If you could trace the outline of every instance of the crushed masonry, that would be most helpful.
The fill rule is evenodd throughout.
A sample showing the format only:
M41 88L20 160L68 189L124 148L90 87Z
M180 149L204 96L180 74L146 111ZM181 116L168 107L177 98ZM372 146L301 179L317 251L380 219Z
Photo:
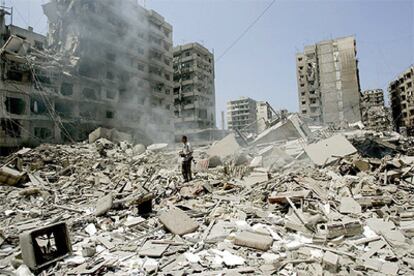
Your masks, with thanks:
M411 148L413 141L392 132L350 131L331 136L325 131L314 131L307 147L292 140L242 146L231 136L210 146L194 147L194 159L198 162L208 161L208 152L216 157L215 166L210 167L208 162L195 166L194 181L182 183L179 165L177 161L179 148L173 145L155 144L147 147L101 137L87 142L68 145L54 145L44 144L36 148L23 150L1 160L0 211L0 274L23 273L70 274L122 275L135 274L184 275L238 274L259 275L278 274L319 275L323 273L409 275L414 273L413 257L414 213L412 202L414 160ZM376 142L368 146L360 142L375 137ZM40 253L52 254L47 257L35 258ZM53 227L63 227L59 234ZM330 146L339 141L339 146Z

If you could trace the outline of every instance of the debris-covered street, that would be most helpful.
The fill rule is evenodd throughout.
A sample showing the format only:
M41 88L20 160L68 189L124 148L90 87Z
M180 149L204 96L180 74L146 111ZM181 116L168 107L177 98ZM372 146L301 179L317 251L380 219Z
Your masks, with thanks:
M177 149L166 144L146 146L124 142L112 142L102 137L91 143L84 142L71 145L42 145L34 149L23 149L2 161L9 164L1 169L1 190L0 225L1 231L0 272L5 274L30 275L20 256L24 251L18 236L26 231L66 222L69 240L59 239L56 243L69 243L68 252L59 252L65 257L43 271L43 275L70 274L130 275L135 274L184 275L237 275L241 274L320 275L324 272L357 275L376 273L391 275L409 275L413 273L413 251L412 236L414 232L413 181L414 157L406 156L411 140L394 133L379 133L357 130L341 134L325 139L319 134L314 143L302 148L298 140L280 143L269 143L248 147L240 147L232 135L210 146L200 147L195 150L195 180L182 184L177 158ZM37 238L41 252L53 254L53 246L45 235ZM360 141L376 140L367 145ZM33 269L42 263L35 260Z

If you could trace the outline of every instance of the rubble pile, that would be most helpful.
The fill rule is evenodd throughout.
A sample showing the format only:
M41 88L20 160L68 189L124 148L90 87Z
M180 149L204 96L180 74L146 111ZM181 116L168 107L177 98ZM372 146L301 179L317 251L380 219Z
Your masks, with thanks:
M401 144L378 159L367 153L382 152L403 140L386 141L376 138L381 147L373 145L369 148L341 135L337 135L310 145L304 145L301 140L257 145L240 149L231 135L209 147L195 149L195 176L193 181L182 184L177 151L165 144L152 145L148 147L121 142L114 143L102 137L94 142L69 145L42 145L34 149L24 149L6 158L0 171L0 275L28 275L43 270L42 275L76 275L85 274L108 275L140 275L149 274L172 275L261 275L276 274L321 275L327 272L344 274L412 275L414 271L413 246L414 225L413 186L414 157L407 156ZM27 261L31 257L25 241L31 237L28 233L39 233L33 252L61 254L58 260L42 267ZM50 237L66 231L67 226L68 238L55 239L55 250ZM45 227L50 225L54 226L49 235Z

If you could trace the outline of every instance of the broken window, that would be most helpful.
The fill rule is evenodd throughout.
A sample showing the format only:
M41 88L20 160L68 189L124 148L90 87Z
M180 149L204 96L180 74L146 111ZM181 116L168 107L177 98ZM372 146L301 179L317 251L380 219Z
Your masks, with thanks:
M5 104L7 112L12 114L21 115L25 113L25 109L26 105L24 100L20 98L6 97Z
M36 41L35 39L34 43L34 47L40 50L43 50L43 43L39 41Z
M0 122L2 131L8 136L14 138L20 138L21 136L21 125L19 121L14 119L12 119L2 118Z
M23 73L19 71L8 70L7 73L7 79L15 81L19 81L19 82L23 80Z
M92 106L86 103L81 103L79 107L79 113L81 117L88 119L96 119L97 117L97 110L96 106L92 105Z
M90 99L96 100L98 98L96 94L96 91L94 89L90 88L84 88L82 93L85 98Z
M65 96L69 96L73 94L73 84L64 82L61 85L61 94Z
M98 70L96 70L96 68L90 61L86 61L82 63L81 63L79 67L79 74L86 77L96 78L98 75Z
M111 119L115 118L114 117L114 112L112 111L106 111L106 118Z
M50 139L52 137L52 133L51 129L42 127L35 127L34 130L34 136L42 140Z
M138 70L140 71L144 71L145 69L145 65L140 63L138 63Z
M31 113L38 115L46 114L48 110L45 101L42 99L36 98L32 98L30 103L30 107Z
M111 71L107 71L106 78L109 80L113 80L114 79L114 75Z
M67 103L68 102L55 102L55 110L58 115L64 118L66 118L71 117L72 113L72 105Z

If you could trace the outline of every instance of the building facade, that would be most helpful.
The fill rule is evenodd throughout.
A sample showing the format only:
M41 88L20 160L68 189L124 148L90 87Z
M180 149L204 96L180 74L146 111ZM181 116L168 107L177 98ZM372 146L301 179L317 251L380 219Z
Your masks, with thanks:
M214 71L214 55L207 49L199 43L188 43L190 44L181 45L174 47L173 53L174 79L174 102L175 124L176 132L184 133L211 128L215 128L216 122Z
M262 132L268 127L268 123L272 118L272 111L268 103L264 101L259 101L258 100L256 110L257 108L257 133L261 133Z
M388 89L390 101L392 117L394 126L397 131L402 132L405 128L409 135L414 135L414 70L414 66L410 66L409 68L402 73L394 80L389 84Z
M235 129L244 131L249 132L256 133L257 129L256 125L257 117L257 102L251 98L245 97L241 97L240 99L227 102L227 122L229 130L235 130Z
M388 111L385 107L384 102L384 93L382 89L364 90L361 96L361 113L362 121L366 129L374 130L379 131L384 131L390 129L390 124Z
M361 120L360 103L360 89L358 67L358 62L356 56L356 43L354 37L345 37L331 40L327 40L316 43L315 45L305 46L304 51L296 55L296 62L299 106L300 114L311 119L315 123L335 124L342 123L351 123Z
M3 80L0 89L6 111L1 114L2 128L0 135L0 146L17 146L28 143L33 144L48 142L57 143L62 142L84 140L90 131L99 126L113 128L133 134L139 141L165 141L173 138L173 78L172 55L172 27L155 11L145 9L132 0L120 1L101 0L85 1L61 1L53 0L43 6L44 13L48 17L49 27L47 41L40 40L41 35L23 35L21 29L8 27L8 32L3 34L5 44L1 56ZM16 106L25 106L16 115ZM16 53L15 49L16 45L21 45L20 52ZM13 35L13 28L21 32ZM46 43L47 51L43 50Z

